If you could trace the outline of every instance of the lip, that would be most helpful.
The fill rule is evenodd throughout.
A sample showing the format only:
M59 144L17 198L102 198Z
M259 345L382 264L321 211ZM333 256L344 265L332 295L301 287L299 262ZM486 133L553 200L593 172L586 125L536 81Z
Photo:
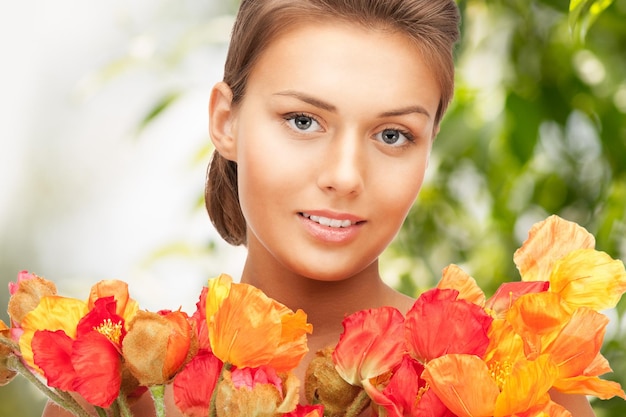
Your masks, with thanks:
M315 239L321 242L338 244L347 243L355 239L358 235L362 227L367 221L355 215L324 210L314 210L298 212L298 217L307 232ZM323 217L328 219L342 221L348 220L352 223L346 227L336 227L326 226L312 220L308 217L305 217L304 213L309 216L314 216Z

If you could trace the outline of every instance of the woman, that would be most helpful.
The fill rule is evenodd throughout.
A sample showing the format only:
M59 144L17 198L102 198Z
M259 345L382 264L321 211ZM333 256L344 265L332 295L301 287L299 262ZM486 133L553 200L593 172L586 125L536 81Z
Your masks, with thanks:
M420 189L434 139L453 92L453 49L458 37L459 12L453 0L243 0L236 21L226 63L224 79L212 91L209 110L209 132L216 150L210 166L206 191L207 208L212 221L226 241L249 249L241 281L255 286L288 307L306 311L315 331L308 342L310 352L296 372L303 380L306 367L316 351L336 343L342 331L342 318L355 311L389 305L406 313L414 300L388 287L380 277L378 258L399 230ZM585 397L560 396L556 398L577 417L594 415ZM135 416L154 415L147 397L134 406ZM56 407L50 406L43 415L62 415ZM179 413L170 401L168 415Z

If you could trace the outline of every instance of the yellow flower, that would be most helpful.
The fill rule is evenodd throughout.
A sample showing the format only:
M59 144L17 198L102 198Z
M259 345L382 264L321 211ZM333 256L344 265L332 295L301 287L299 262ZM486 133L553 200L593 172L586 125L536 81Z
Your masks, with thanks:
M554 263L554 267L549 279L550 283L550 291L559 293L572 308L581 307L588 307L598 311L615 307L622 295L626 290L626 271L621 260L614 260L606 253L590 249L580 249L572 252L563 258Z
M595 245L595 239L593 235L576 223L565 220L553 214L545 220L537 223L532 226L529 232L528 238L514 254L514 261L524 281L538 281L547 280L551 273L555 262L577 249L593 249Z
M24 332L20 338L19 342L21 353L26 363L33 368L39 370L34 362L31 344L35 332L39 330L45 330L54 331L61 330L69 337L73 339L76 337L76 331L78 323L82 317L86 315L89 311L86 303L76 299L58 296L44 296L40 301L37 307L24 317L21 326Z
M592 308L597 311L614 307L626 290L626 271L622 261L613 259L607 254L594 249L595 237L576 223L567 221L556 216L551 216L545 220L534 225L529 232L529 237L515 253L514 261L524 281L550 281L550 291L559 293L572 309L581 306Z
M306 322L307 315L301 310L294 312L283 305L271 299L258 289L248 284L233 283L231 277L223 275L209 281L209 288L207 296L206 315L212 352L221 360L241 368L245 367L256 368L265 365L273 367L277 372L284 372L295 368L308 350L306 344L306 334L312 332L312 325Z

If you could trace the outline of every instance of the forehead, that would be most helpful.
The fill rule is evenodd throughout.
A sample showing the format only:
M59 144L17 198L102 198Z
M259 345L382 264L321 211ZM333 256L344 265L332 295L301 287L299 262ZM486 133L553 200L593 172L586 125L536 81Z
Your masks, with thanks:
M409 102L417 98L427 105L435 106L434 114L440 98L440 93L434 72L423 58L421 51L412 39L400 32L335 21L322 23L306 23L292 27L274 38L259 57L251 71L247 89L248 93L269 93L273 90L304 90L327 97L333 102L348 103L363 99L372 100L368 95L376 94L378 102L386 103L396 100Z

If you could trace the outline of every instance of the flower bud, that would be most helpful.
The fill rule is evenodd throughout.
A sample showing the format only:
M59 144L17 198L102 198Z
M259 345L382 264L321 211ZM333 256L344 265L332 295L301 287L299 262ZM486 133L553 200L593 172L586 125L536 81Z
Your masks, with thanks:
M193 355L197 349L197 343L193 337L194 332L188 320L188 316L182 311L152 313L139 310L129 324L127 333L122 343L122 351L126 364L141 385L150 386L168 383L171 379Z
M57 293L56 287L53 282L47 280L34 274L29 273L26 271L21 271L18 275L17 283L9 282L9 291L11 295L8 305L8 312L14 326L19 326L26 314L35 309L43 296L54 295Z
M362 390L360 387L351 385L344 380L336 370L332 357L333 348L329 347L316 352L316 357L312 359L307 369L305 379L305 395L308 402L312 404L316 404L320 403L324 405L324 415L328 417L337 417L344 416L345 411L353 402Z
M7 384L16 376L16 372L8 367L8 359L13 353L11 348L7 345L3 343L0 343L0 386L3 386ZM0 319L0 336L8 340L10 335L10 330L8 326Z
M295 409L298 401L300 381L291 372L278 375L272 368L264 366L259 368L235 368L231 371L225 369L222 371L223 379L217 384L216 409L218 417L261 417L280 416Z

